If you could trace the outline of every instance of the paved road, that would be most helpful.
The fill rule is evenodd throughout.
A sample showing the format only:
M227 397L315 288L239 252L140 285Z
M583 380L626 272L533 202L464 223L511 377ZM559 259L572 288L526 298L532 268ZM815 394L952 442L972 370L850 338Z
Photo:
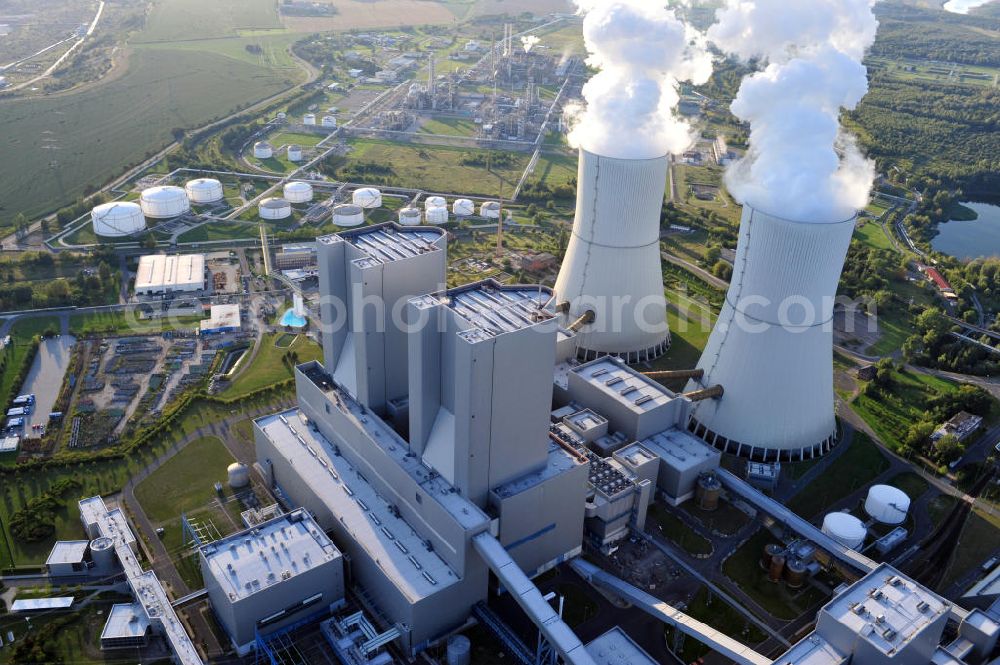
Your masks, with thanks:
M683 268L692 273L715 288L725 291L729 289L729 283L724 280L717 277L711 273L691 262L662 250L661 256L665 261Z

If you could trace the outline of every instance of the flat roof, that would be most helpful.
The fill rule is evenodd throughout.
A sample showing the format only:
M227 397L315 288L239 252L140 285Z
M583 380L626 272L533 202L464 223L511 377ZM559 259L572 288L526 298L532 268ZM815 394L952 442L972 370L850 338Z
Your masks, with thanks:
M543 309L553 296L550 289L540 286L506 286L492 279L429 296L433 300L442 303L477 330L482 331L492 336L529 328L553 318L552 314Z
M88 524L100 524L102 535L114 539L120 539L129 546L137 540L128 525L125 516L119 507L109 511L101 495L81 500L78 504L82 519Z
M16 435L11 435L13 436L0 437L0 453L14 452L18 450L20 442L20 437Z
M299 509L202 547L201 552L207 562L210 573L232 600L246 598L271 586L324 565L340 557L340 552L307 512Z
M607 419L600 415L589 409L584 409L565 417L565 421L581 431L586 431L608 424Z
M274 446L295 467L298 482L309 486L316 495L320 496L350 535L356 545L365 550L370 558L378 562L387 579L413 603L430 596L458 582L459 578L435 552L427 550L424 540L405 519L395 514L389 502L382 498L371 484L342 456L335 455L331 443L304 423L296 409L256 420L258 425Z
M87 550L89 546L89 541L85 540L79 540L77 541L57 541L54 545L46 561L46 565L81 563L84 559Z
M150 628L150 622L141 604L137 603L122 603L113 605L109 613L101 635L101 639L115 639L142 638Z
M57 597L30 599L17 599L11 604L10 611L13 613L19 612L66 609L71 607L75 599L71 596L67 597Z
M203 331L227 328L241 328L241 323L240 304L211 305L209 319L201 322L200 327Z
M382 262L391 262L411 258L434 251L440 251L440 247L435 244L446 233L441 229L422 227L406 227L389 222L319 238L318 243L330 244L340 239L349 243L369 256Z
M870 573L836 597L823 608L824 612L882 653L887 654L898 650L931 624L950 612L951 605L941 597L886 564L881 564Z
M964 594L963 598L974 598L978 596L987 596L1000 595L1000 565L995 565L993 569L988 573Z
M634 641L618 625L588 643L585 648L597 665L656 665L657 662Z
M550 442L549 446L547 463L545 467L537 471L529 473L499 486L493 490L498 497L505 498L516 495L536 486L576 466L585 463L581 460L579 461L557 444Z
M712 459L719 459L722 453L684 430L674 427L651 436L641 441L642 447L656 455L672 467L682 470L694 468Z
M850 655L842 654L827 641L814 633L810 633L778 658L775 663L781 665L844 665L850 661Z
M651 461L660 459L660 457L652 452L641 444L637 442L624 447L614 453L614 457L624 461L636 467L640 466Z
M676 395L661 385L611 357L605 357L573 368L571 372L628 407L633 412L644 413L666 404L675 399Z
M136 274L135 287L136 291L175 289L189 287L202 286L204 282L205 258L203 254L167 255L158 254L156 255L145 255L140 258Z

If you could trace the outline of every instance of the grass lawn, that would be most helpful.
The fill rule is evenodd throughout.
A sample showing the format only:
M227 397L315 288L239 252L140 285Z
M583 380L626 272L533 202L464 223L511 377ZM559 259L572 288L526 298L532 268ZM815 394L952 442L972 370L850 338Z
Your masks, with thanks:
M886 234L882 226L878 223L874 221L867 221L856 230L854 236L865 245L874 249L891 250L895 250L894 246Z
M146 320L136 318L133 313L117 311L118 312L99 312L84 314L75 314L70 317L70 333L77 335L84 335L102 333L145 334L177 330L188 330L198 328L199 324L203 317L199 316L187 316Z
M463 137L474 136L478 133L478 126L473 122L467 119L457 118L426 119L422 124L419 131L422 133L452 136L461 136Z
M243 368L241 372L222 395L228 398L237 397L293 377L292 368L282 360L286 353L293 353L297 354L299 364L322 358L322 350L315 342L304 336L299 336L287 347L280 347L275 344L284 337L285 332L263 335L260 348L252 364Z
M912 472L903 472L890 479L886 484L896 487L904 491L913 502L924 494L929 488L929 484L923 477L916 473Z
M179 243L191 243L240 239L253 239L259 237L259 229L257 224L252 224L233 222L210 222L180 234L177 239Z
M692 555L709 555L713 550L712 544L677 517L658 505L654 505L649 508L648 516L658 528L660 534Z
M956 497L946 494L941 494L928 501L928 510L929 516L935 528L951 513L958 501Z
M754 646L767 639L767 634L755 625L747 620L745 616L725 603L722 599L713 596L706 587L702 587L695 595L684 610L686 614L715 628L749 646ZM679 654L684 662L690 663L710 653L710 649L696 640L687 637ZM665 631L670 635L671 628ZM671 643L669 636L666 643Z
M959 579L971 569L978 566L995 553L1000 542L1000 515L991 515L977 507L973 509L962 531L957 545L942 582L940 589L944 589Z
M898 351L902 348L903 343L913 334L912 316L899 305L894 304L888 308L879 311L877 324L880 335L879 340L868 349L867 355L886 356Z
M226 468L235 460L221 441L215 437L203 437L192 442L136 486L135 493L150 521L161 522L173 518L179 514L206 505L215 495L214 482L226 482Z
M704 511L699 508L696 501L687 501L681 505L681 509L693 516L709 529L715 532L729 536L733 535L750 522L750 517L745 513L726 501L720 501L719 506L715 511Z
M874 442L865 433L855 432L850 447L839 456L826 470L809 485L801 489L795 497L788 503L788 507L806 519L814 517L853 492L867 485L876 477L889 467L889 463Z

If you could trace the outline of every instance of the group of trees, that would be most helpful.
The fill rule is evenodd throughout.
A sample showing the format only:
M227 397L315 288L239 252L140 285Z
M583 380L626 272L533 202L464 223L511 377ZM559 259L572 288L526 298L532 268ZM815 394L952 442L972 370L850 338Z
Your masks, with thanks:
M17 538L26 542L39 542L49 538L55 533L55 522L57 511L61 510L64 504L64 498L70 495L75 495L82 487L80 481L72 478L65 478L53 484L51 488L37 497L31 500L24 506L14 513L10 521L11 533Z
M26 252L16 259L0 263L0 310L11 310L75 305L79 306L100 305L116 299L121 275L111 268L106 255L98 254L96 269L81 269L79 257L66 253L55 255L45 252ZM73 277L59 277L55 275L73 273Z
M914 319L914 334L907 339L903 346L903 356L908 362L934 368L974 375L995 375L1000 373L1000 357L978 346L955 338L951 333L956 327L939 308L930 308L922 311Z

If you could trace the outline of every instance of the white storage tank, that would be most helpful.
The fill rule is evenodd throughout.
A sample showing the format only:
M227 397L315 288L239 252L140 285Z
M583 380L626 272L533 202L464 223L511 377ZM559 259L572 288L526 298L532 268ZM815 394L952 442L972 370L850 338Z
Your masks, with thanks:
M471 643L468 637L461 635L454 635L447 641L447 665L471 665Z
M372 209L382 207L382 194L380 190L373 188L359 188L352 193L352 203L365 209Z
M440 225L448 222L449 218L449 212L447 207L435 207L426 209L426 220L428 224Z
M316 115L312 113L308 113L303 116L303 124L309 126L316 126Z
M262 141L254 144L253 153L255 158L260 159L269 159L273 157L273 148L271 144L266 141Z
M223 199L224 195L223 185L219 180L210 178L200 178L188 182L185 186L185 190L188 198L191 203L200 204L214 203Z
M881 523L893 525L902 523L906 518L910 504L910 498L906 493L895 487L887 485L874 485L869 490L865 503L865 510L872 518Z
M490 219L499 219L501 212L501 203L494 201L489 201L483 203L480 207L480 215L485 218Z
M190 203L186 191L182 188L174 186L155 186L142 191L140 198L140 205L145 216L162 219L176 217L190 211Z
M287 118L287 113L285 112L278 112L276 116L278 120L283 121Z
M313 188L309 183L298 181L292 181L283 186L283 194L285 199L291 203L304 203L312 201L313 197Z
M239 489L247 487L250 483L249 470L247 466L240 463L236 462L229 465L227 469L228 483L232 489Z
M283 198L274 197L263 199L259 205L259 214L262 219L269 220L280 220L288 218L292 214L291 204Z
M301 146L294 144L288 146L287 150L287 154L288 160L294 162L298 162L302 160L303 156L302 150Z
M452 206L453 213L457 216L462 217L467 217L475 214L475 206L474 202L468 199L457 199Z
M425 201L425 210L429 211L435 208L447 208L447 202L445 198L438 196L430 196Z
M321 122L323 127L328 128L337 128L337 118L331 115L327 115L322 118Z
M398 216L400 224L407 226L420 226L422 219L422 212L417 208L408 207L400 210Z
M848 547L852 549L858 549L864 542L867 533L867 529L862 521L848 513L837 512L826 515L822 527L822 532Z
M96 206L91 213L93 228L96 235L104 237L122 237L130 235L145 229L146 224L142 209L136 202L112 202Z
M350 227L359 226L364 223L364 211L361 207L351 204L343 204L333 208L333 213L332 220L335 225L342 227Z

